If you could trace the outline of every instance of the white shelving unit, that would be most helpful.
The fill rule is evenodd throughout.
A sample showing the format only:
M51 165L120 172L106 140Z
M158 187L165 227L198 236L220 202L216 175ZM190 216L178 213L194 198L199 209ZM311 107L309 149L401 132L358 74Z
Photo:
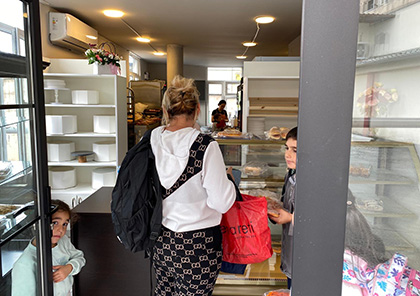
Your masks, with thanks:
M56 189L52 189L52 198L62 200L68 203L72 208L96 191L92 186L92 172L95 168L102 167L114 167L116 172L124 157L127 151L127 122L126 87L126 78L115 75L68 74L66 73L59 74L55 73L44 73L44 79L48 79L65 80L68 91L60 91L59 96L59 100L63 104L52 104L55 101L54 92L45 90L45 103L46 115L77 115L77 132L73 134L53 135L47 133L48 141L68 141L75 142L75 151L93 151L92 145L96 142L107 141L115 141L116 145L116 161L106 161L102 162L90 160L84 163L80 163L76 160L58 162L52 161L47 162L49 167L66 166L74 167L76 171L77 186L71 188L60 190ZM115 115L116 132L108 134L94 132L93 115ZM94 90L99 91L99 104L92 105L76 104L72 104L71 90Z
M294 127L297 123L299 84L299 75L300 61L286 61L256 61L244 62L243 115L242 119L244 132L248 132L248 118L257 117L265 118L265 130L269 130L273 126Z

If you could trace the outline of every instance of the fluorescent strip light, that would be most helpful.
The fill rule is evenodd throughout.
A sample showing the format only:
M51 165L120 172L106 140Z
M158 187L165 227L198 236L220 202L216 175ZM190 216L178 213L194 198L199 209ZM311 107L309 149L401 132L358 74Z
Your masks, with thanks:
M154 52L153 54L157 56L162 56L166 54L162 52L161 52Z
M245 59L248 57L246 56L242 55L240 56L236 56L237 59Z

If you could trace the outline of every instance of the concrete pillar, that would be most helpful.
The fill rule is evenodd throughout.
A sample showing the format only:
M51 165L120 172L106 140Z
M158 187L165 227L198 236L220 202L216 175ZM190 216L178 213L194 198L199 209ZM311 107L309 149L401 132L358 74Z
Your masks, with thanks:
M174 44L168 44L167 47L167 84L168 86L176 75L183 75L183 47L182 45Z

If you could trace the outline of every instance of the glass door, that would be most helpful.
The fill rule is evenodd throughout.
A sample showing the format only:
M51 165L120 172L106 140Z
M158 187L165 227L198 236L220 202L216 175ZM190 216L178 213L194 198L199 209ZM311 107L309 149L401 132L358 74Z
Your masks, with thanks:
M1 249L0 256L0 295L16 295L52 295L52 285L48 280L51 274L51 250L48 218L49 200L46 174L47 170L44 113L43 109L44 103L42 87L42 74L38 1L30 1L8 0L0 12L0 245ZM33 268L26 268L25 272L14 270L24 251L29 253Z
M420 13L420 5L419 1L405 2L391 1L371 1L360 6L357 48L357 55L353 109L352 143L350 156L349 187L352 193L349 197L347 214L346 249L345 260L359 258L367 263L367 269L371 268L392 258L396 252L408 258L407 265L415 269L420 269L420 238L418 232L420 224L420 105L418 100L420 89L419 81L420 77L420 42L412 37L420 28L420 24L415 17ZM372 283L372 278L368 276L359 277L365 270L361 269L354 274L362 284ZM343 286L343 291L348 292L351 288L347 282Z

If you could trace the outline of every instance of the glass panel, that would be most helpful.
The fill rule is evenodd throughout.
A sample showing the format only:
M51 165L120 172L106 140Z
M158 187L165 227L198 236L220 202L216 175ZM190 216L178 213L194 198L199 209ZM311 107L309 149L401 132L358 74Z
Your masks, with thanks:
M12 35L13 34L1 31L0 32L0 51L7 53L13 53L13 40Z
M37 247L31 244L31 242L36 234L35 226L27 229L6 244L1 249L1 256L2 260L1 265L3 279L0 285L0 295L10 295L10 290L13 290L12 295L35 295L35 290L37 281L35 279L35 273L37 261ZM33 273L34 279L27 277ZM23 253L25 249L28 249L24 256ZM35 264L28 265L29 261ZM31 269L27 269L30 265ZM31 287L33 283L35 286Z
M231 166L239 172L240 180L239 188L241 193L256 196L265 196L269 204L274 205L280 202L282 188L287 168L284 157L285 150L284 141L272 141L243 139L242 144L233 143L238 141L238 139L221 139L217 139L220 146L226 166ZM248 264L244 274L232 274L221 272L217 280L217 284L221 285L228 284L236 285L240 289L248 289L247 292L238 290L230 295L262 295L264 292L258 293L254 288L250 288L251 285L264 286L265 291L274 290L274 287L285 287L287 279L285 275L280 271L281 237L282 226L269 223L271 234L273 253L272 257L260 263L254 264ZM248 292L252 289L253 293Z
M242 75L242 68L208 68L208 80L211 81L238 81L241 79Z
M238 93L237 92L237 88L239 85L239 83L227 83L226 86L226 94L230 95Z
M7 5L7 7L3 7L0 11L0 23L2 23L19 29L24 30L24 21L23 23L24 17L22 1L16 0L8 0Z
M6 105L23 104L28 103L28 88L26 79L6 78L0 78L0 105Z
M222 94L222 90L223 84L217 84L211 83L213 84L209 84L209 93L210 95L214 95L216 94L220 95Z
M25 56L26 55L25 50L25 40L23 38L19 38L19 53L21 56Z
M35 172L32 171L33 157L33 145L34 131L31 123L33 108L28 106L29 98L29 80L24 78L1 77L0 82L0 205L0 243L9 242L10 237L25 226L34 223L34 219L37 215L35 204L37 196ZM12 0L0 11L0 28L8 28L12 39L11 44L15 54L26 52L25 48L28 44L23 40L24 32L23 21L24 17L22 1ZM1 260L3 264L3 252Z
M349 187L352 193L347 213L346 248L345 260L349 269L359 268L355 275L362 284L371 283L372 277L363 273L366 269L357 258L361 258L371 268L392 258L396 252L408 257L408 265L416 269L420 269L420 238L418 234L420 227L420 159L420 104L418 103L420 68L418 61L420 53L420 43L413 43L411 38L404 38L404 34L420 30L420 23L412 21L420 12L420 2L389 1L369 1L367 5L361 6L355 84ZM354 289L345 280L352 280L346 268L344 272L344 293ZM363 14L366 9L369 13Z

